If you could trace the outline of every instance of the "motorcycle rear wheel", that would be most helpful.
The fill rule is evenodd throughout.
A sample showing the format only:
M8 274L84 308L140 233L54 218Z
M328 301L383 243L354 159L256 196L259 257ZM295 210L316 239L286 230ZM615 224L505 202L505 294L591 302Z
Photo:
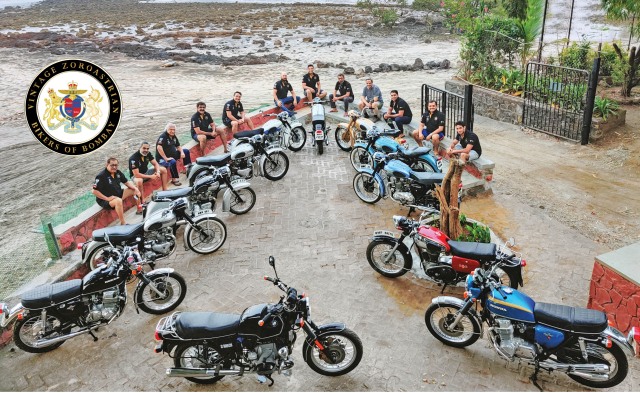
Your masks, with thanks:
M359 199L366 203L373 204L377 202L382 198L381 193L380 186L374 177L370 173L359 172L354 178L353 183L353 187L355 192Z
M368 246L366 251L367 259L371 267L377 272L385 277L394 278L402 276L412 268L412 259L410 254L403 253L398 247L386 263L385 259L396 245L396 242L390 239L383 239L381 240L373 240Z
M315 141L317 146L318 155L322 155L324 150L324 140L317 140Z
M588 358L588 363L593 364L607 364L610 368L610 377L607 381L596 380L574 375L568 374L569 377L579 383L592 388L609 388L620 384L626 377L628 373L628 360L623 350L614 343L611 348L606 348L601 342L587 342L586 347ZM575 355L558 356L558 359L562 362L580 364L585 364L579 346L576 344L575 348L571 348L570 353Z
M345 142L343 139L344 133L348 132L347 128L343 126L340 126L336 128L335 135L335 139L338 147L342 150L348 152L352 150L350 141Z
M299 126L292 129L289 139L289 144L288 148L295 152L300 151L304 146L306 142L306 132L303 127Z
M343 331L332 333L320 333L317 338L330 353L337 363L325 358L325 355L319 351L317 347L311 346L305 341L303 345L303 356L311 369L319 374L327 376L340 376L348 373L357 367L361 360L363 353L363 348L361 340L354 332L349 329L344 329Z
M357 172L361 171L362 167L366 167L373 168L373 157L364 147L360 146L356 146L351 150L350 157L350 161L353 167Z
M46 346L40 347L35 347L35 342L42 338L51 339L67 333L61 331L62 321L55 315L48 314L45 328L45 333L41 336L38 332L41 328L42 322L40 312L26 317L16 322L13 331L13 337L17 347L29 353L42 353L51 351L61 346L66 341L63 341Z
M275 181L281 179L287 174L289 167L289 160L287 156L284 152L279 151L268 154L264 162L263 168L263 173L265 177L269 180Z
M181 344L175 349L174 360L174 364L176 368L215 368L216 364L222 360L221 357L216 350L208 346L207 351L207 355L203 353L205 349L203 345L193 344ZM212 377L184 377L189 381L200 384L214 384L225 376L214 376Z
M463 316L455 330L451 330L449 327L456 317L456 313L461 307L453 304L433 304L426 310L425 317L425 323L430 333L437 339L446 345L454 347L461 348L468 346L476 342L480 338L481 328L479 322L473 317L468 314Z
M97 269L100 265L106 264L108 260L104 254L105 249L112 246L107 243L99 246L94 249L87 258L86 262L89 269L93 270Z
M416 172L420 172L433 173L438 172L432 167L428 161L422 158L419 158L409 167Z
M145 313L157 315L166 313L176 308L183 300L186 294L187 286L183 277L177 273L173 272L167 274L153 273L153 271L147 276L150 280L163 295L158 295L147 283L143 283L137 292L135 301L139 308Z
M255 204L256 200L256 195L253 189L249 187L246 188L235 190L242 199L241 202L235 194L231 196L230 212L234 214L239 215L245 214L251 210Z
M188 247L195 252L201 254L209 254L215 252L225 243L227 236L227 232L225 224L219 219L216 217L203 217L205 218L196 219L194 223L198 225L202 230L198 230L192 226L188 228L184 235L186 239Z

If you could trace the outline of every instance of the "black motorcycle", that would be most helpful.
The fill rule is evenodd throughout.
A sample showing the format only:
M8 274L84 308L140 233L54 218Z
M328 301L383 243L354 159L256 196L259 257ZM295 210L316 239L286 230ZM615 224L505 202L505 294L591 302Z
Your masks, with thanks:
M161 342L155 348L156 353L167 352L174 360L174 367L167 369L167 375L171 377L183 377L195 383L208 384L214 383L227 375L241 376L247 373L257 374L261 383L269 379L274 384L271 374L284 372L287 376L294 365L291 355L298 331L303 330L307 336L303 345L303 358L312 369L321 375L336 376L345 374L356 368L362 358L363 348L359 337L342 323L334 323L318 326L310 319L310 307L309 298L303 294L299 295L296 289L288 286L279 279L276 271L276 278L264 277L286 293L277 304L260 304L249 307L240 315L209 312L189 312L175 313L160 320L156 328L155 339ZM268 261L275 271L275 260L271 256Z
M184 278L171 268L156 269L146 273L143 269L144 262L135 247L125 247L122 251L114 246L104 251L109 254L109 261L83 278L38 287L21 295L21 302L9 311L4 303L0 304L0 313L2 317L0 324L3 328L16 321L13 328L13 337L17 346L26 352L41 353L56 349L67 340L82 334L90 334L96 342L98 340L94 333L99 327L109 324L121 315L127 302L127 282L137 279L138 283L133 296L136 308L150 314L163 314L176 308L184 299L187 288Z

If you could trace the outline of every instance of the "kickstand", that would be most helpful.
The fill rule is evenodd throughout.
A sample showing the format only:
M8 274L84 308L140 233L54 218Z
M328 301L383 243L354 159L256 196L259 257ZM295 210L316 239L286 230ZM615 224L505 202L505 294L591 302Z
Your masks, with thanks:
M98 341L98 338L94 335L92 331L88 331L89 334L93 337L93 341L95 342Z
M448 284L443 284L443 287L441 291L441 294L443 294L445 289L446 289L447 285Z
M413 207L409 207L409 211L407 215L407 218L409 218L414 211L415 213L415 208Z
M271 381L271 382L268 386L270 387L274 385L275 381L271 378L271 375L264 375L267 379Z
M530 376L530 380L535 387L541 392L543 392L543 391L542 387L538 384L537 379L537 378L540 368L537 360L535 363L535 368L534 373Z

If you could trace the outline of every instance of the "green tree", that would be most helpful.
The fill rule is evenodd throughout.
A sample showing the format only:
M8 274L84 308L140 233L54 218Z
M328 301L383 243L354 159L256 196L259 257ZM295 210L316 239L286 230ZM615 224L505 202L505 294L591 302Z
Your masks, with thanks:
M545 0L528 0L525 19L520 21L521 34L523 41L520 53L522 70L524 70L532 49L541 33L543 20L544 20L544 12Z
M382 24L388 27L392 27L399 17L398 10L404 7L407 7L407 0L357 0L356 5L361 8L367 9L371 11L373 16L379 19Z
M527 0L502 0L501 4L504 9L509 17L515 18L521 20L526 19L526 14L528 2Z
M633 24L640 16L640 1L636 0L602 0L603 7L608 17L615 20L627 20L631 19L630 34L629 43L632 37L640 35L640 23ZM631 90L640 83L639 71L640 65L640 51L635 46L630 48L629 55L625 59L625 55L615 42L613 46L620 60L624 61L626 65L623 72L624 78L621 94L626 97L631 96Z

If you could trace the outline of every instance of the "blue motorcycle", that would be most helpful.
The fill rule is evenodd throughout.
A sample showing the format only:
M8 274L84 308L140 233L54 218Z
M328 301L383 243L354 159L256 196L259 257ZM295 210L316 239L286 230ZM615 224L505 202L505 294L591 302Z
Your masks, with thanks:
M373 155L373 168L367 167L361 168L354 178L353 185L356 195L364 202L372 204L377 202L382 198L389 197L402 205L414 208L440 210L439 202L435 194L435 186L442 183L444 177L442 173L423 172L415 171L405 163L397 159L399 152L386 154L376 151Z
M494 272L499 265L495 265L491 270L477 269L466 278L465 301L448 295L434 298L425 315L425 322L430 333L440 341L447 345L460 348L471 345L483 335L483 323L487 323L489 340L499 355L509 361L520 361L536 367L530 381L542 391L537 382L537 375L540 370L562 372L579 383L594 388L608 388L620 384L628 374L628 363L625 351L633 357L635 328L626 337L618 330L609 326L606 314L600 311L546 303L537 303L523 293L499 283Z
M442 164L441 160L437 160L431 153L431 149L426 147L419 147L412 149L407 149L394 139L403 133L399 130L391 129L382 130L374 126L366 132L366 136L364 140L357 140L350 152L350 160L352 165L357 172L364 168L373 168L373 156L375 152L390 153L398 153L397 159L406 163L410 166L412 170L419 172L425 172L442 173Z

